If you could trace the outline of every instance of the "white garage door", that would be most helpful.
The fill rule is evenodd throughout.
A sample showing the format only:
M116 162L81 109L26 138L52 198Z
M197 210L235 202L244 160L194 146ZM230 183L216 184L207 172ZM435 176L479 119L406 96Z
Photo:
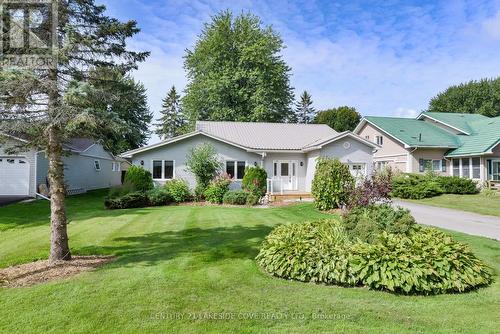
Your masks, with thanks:
M30 178L29 176L30 170L28 161L24 158L12 157L0 157L0 195L11 195L20 196L29 195L29 182Z

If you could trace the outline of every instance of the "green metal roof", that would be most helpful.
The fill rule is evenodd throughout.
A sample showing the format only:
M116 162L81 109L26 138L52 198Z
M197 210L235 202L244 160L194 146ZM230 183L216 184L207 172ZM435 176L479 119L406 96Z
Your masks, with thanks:
M383 130L390 135L411 147L430 147L451 148L445 156L450 157L476 155L487 153L500 143L500 117L490 118L482 115L474 114L446 113L426 112L418 116L426 115L438 121L461 130L469 134L456 135L441 128L437 125L417 119L368 116L364 119Z
M489 118L485 116L478 114L452 113L440 112L423 112L420 116L427 116L438 121L458 129L465 133L470 134L474 131L471 127L470 123L484 120L488 120Z
M447 157L478 154L484 153L490 150L500 142L500 117L490 118L486 117L486 119L481 120L469 123L473 133L472 135L464 135L458 136L461 142L461 146L453 151L448 152Z
M368 116L364 118L369 122L380 128L396 139L411 147L433 147L456 148L460 146L457 136L441 128L430 123L419 120L407 118L385 117Z

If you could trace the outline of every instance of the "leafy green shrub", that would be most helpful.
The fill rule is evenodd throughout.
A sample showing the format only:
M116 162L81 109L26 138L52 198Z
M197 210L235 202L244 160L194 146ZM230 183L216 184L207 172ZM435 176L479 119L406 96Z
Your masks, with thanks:
M348 166L342 163L338 159L326 158L319 158L317 162L315 175L312 184L312 194L315 200L315 206L321 210L328 210L338 208L345 204L347 202L350 192L354 184L354 180L349 170Z
M246 201L246 205L253 206L257 205L258 204L261 197L253 193L248 193Z
M309 222L281 225L275 228L266 238L256 259L258 264L267 272L278 277L306 282L317 282L342 285L351 284L357 284L356 279L349 274L348 249L348 239L343 227L338 221L331 220Z
M392 190L391 195L395 197L403 198L408 199L420 199L437 196L444 192L435 178L423 175L409 174L403 174L393 179Z
M173 201L172 197L165 187L156 187L146 192L149 202L149 204L153 206L159 206L166 205L172 202Z
M136 208L145 207L149 205L149 201L147 195L143 192L133 192L120 197L114 198L106 198L104 204L107 209L115 209Z
M203 143L191 149L186 156L186 162L187 170L193 173L196 179L196 183L195 194L197 199L201 199L207 186L208 186L210 182L219 172L222 167L222 163L219 159L215 147L209 143Z
M478 188L476 184L472 179L462 178L455 176L437 176L436 180L442 189L443 193L450 194L475 194L479 192Z
M221 175L217 177L209 184L204 193L204 196L207 201L212 203L221 204L223 200L224 195L229 191L229 187L231 183L231 179L225 175Z
M125 181L122 185L113 187L110 188L108 195L109 198L113 198L120 197L132 192L136 191L134 185L130 182Z
M452 238L433 228L423 228L418 232L412 233L408 236L383 233L377 244L357 243L352 246L350 262L351 274L355 276L360 283L371 288L393 291L399 293L410 293L431 294L463 292L491 283L491 275L486 265L474 256L469 247L460 243L453 241Z
M257 167L246 167L245 174L242 181L242 189L247 191L259 197L259 199L265 195L267 190L267 172L261 167L255 166Z
M358 239L365 242L372 243L377 241L379 234L385 231L389 233L408 235L411 232L417 229L416 221L407 209L399 208L394 208L387 203L382 205L373 205L365 207L358 207L354 208L343 216L343 221L346 231L350 238L354 241Z
M132 165L126 172L124 180L124 183L128 183L133 185L135 191L146 191L152 189L154 186L151 173L143 168L138 166Z
M491 280L491 274L485 264L474 256L467 246L456 242L450 237L432 228L420 228L408 234L391 234L384 231L380 234L377 242L371 244L361 241L351 242L341 222L321 221L289 224L276 227L266 238L256 259L257 263L267 272L274 276L306 282L316 282L330 284L357 286L361 285L376 289L406 294L431 294L463 292L489 284Z
M182 179L174 179L176 180L171 180L165 183L165 188L167 192L171 197L174 202L179 203L188 201L191 199L191 195L188 183Z
M223 203L225 204L240 205L245 205L247 200L248 194L248 193L242 190L231 190L227 192L226 193L223 198Z

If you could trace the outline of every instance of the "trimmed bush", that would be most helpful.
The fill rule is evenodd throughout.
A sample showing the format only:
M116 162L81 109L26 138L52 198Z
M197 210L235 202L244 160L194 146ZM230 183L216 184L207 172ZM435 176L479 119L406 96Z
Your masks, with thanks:
M217 177L209 184L204 193L205 199L209 202L219 204L223 203L223 198L225 194L229 191L229 187L231 183L231 179L225 175L221 175Z
M348 166L342 163L338 159L324 158L319 158L317 162L315 175L312 184L312 194L315 200L315 206L321 210L328 210L341 207L347 203L350 192L354 185L354 180L349 170Z
M261 197L252 193L248 193L246 201L246 205L253 206L257 205L258 204Z
M403 174L393 179L392 190L391 195L394 197L404 198L405 199L420 199L437 196L443 193L443 191L438 182L432 177L423 175L413 174Z
M491 274L486 265L473 254L468 246L454 241L452 238L433 228L422 228L419 232L413 233L408 236L383 233L378 243L374 244L358 243L354 244L351 250L350 266L351 272L358 279L360 283L374 289L388 290L396 293L415 294L434 294L464 292L489 284L491 280Z
M179 203L188 201L191 199L191 195L188 183L182 179L174 179L176 180L171 180L165 183L165 188L167 192L171 197L174 202Z
M343 222L347 233L352 241L360 240L364 242L372 243L377 241L380 234L385 231L390 233L408 235L417 228L416 221L407 209L399 208L393 208L391 205L386 204L382 205L373 205L366 207L355 207L343 216Z
M144 207L148 206L149 202L147 195L143 192L133 192L120 197L114 198L106 198L104 204L107 209L116 209L137 208Z
M429 172L428 174L403 174L393 179L393 186L392 195L399 198L420 199L436 196L442 194L474 194L479 192L476 184L473 180L464 178L449 176L438 176Z
M485 264L474 256L467 246L456 242L450 237L432 228L422 228L407 234L392 234L382 231L377 242L371 244L360 241L354 242L350 241L341 222L331 220L291 224L278 226L267 236L256 259L258 263L266 272L277 277L301 281L353 286L366 286L372 289L383 290L404 294L433 294L463 292L487 285L491 282L491 274Z
M242 190L231 190L227 192L226 193L223 198L223 203L225 204L238 205L245 205L247 200L248 194L248 193Z
M479 192L477 185L472 179L462 178L455 176L437 176L436 180L442 189L443 193L450 194L475 194Z
M126 172L124 180L124 183L128 183L133 185L135 191L142 191L144 192L154 188L154 186L151 173L143 168L138 166L132 165Z
M146 193L149 201L149 204L153 206L159 206L166 205L172 202L173 200L169 192L163 187L155 187L154 189L150 190Z
M259 197L259 199L265 195L267 191L267 172L261 167L246 167L245 174L242 181L242 189L247 191Z

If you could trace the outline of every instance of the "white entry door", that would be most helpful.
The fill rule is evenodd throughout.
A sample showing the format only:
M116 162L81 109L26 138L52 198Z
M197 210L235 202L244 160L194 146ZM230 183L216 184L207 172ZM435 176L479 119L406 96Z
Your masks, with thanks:
M278 166L279 167L278 174L281 180L283 186L283 190L293 191L298 189L297 168L297 161L289 160L285 161L279 161Z
M29 164L25 158L9 157L0 157L0 195L25 196L29 195Z

